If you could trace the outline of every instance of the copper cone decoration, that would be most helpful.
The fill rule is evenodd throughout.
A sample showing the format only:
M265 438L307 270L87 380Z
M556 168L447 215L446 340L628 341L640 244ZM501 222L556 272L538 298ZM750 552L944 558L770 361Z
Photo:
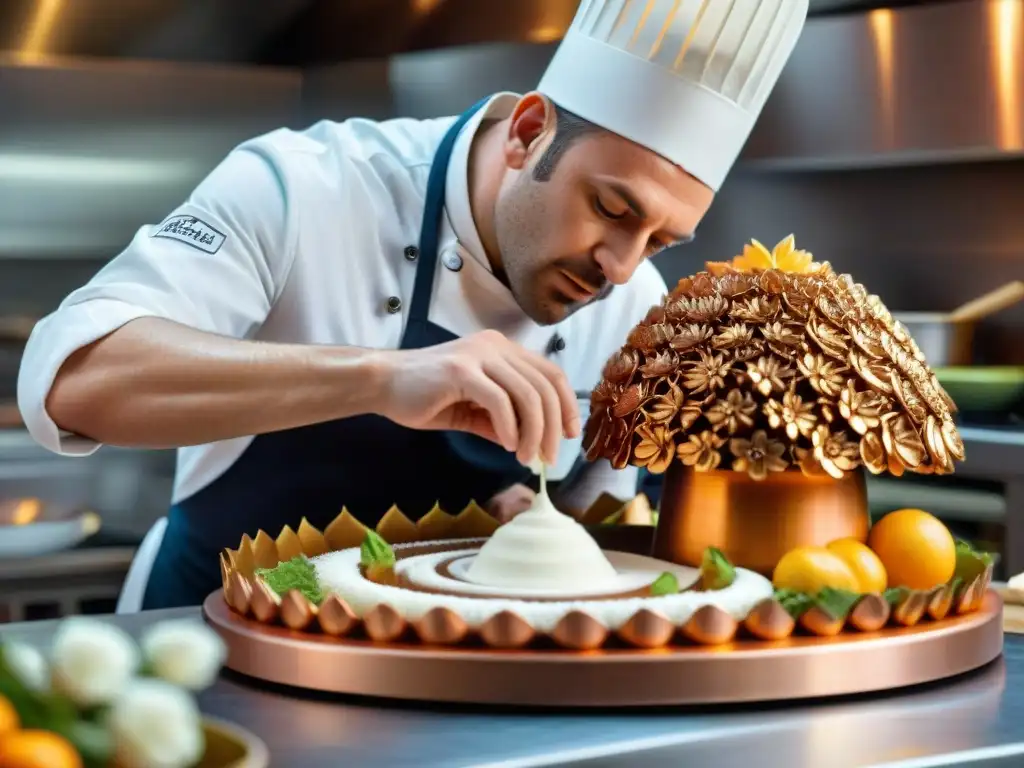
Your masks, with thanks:
M588 460L607 458L619 470L630 463L663 474L674 460L699 470L732 469L762 480L770 473L798 468L807 475L827 474L837 479L862 466L872 473L948 474L964 456L964 447L951 416L957 408L937 380L916 343L879 300L848 275L837 275L827 262L816 263L809 252L798 250L791 235L770 251L755 240L730 262L706 264L706 271L685 279L630 333L626 345L606 363L602 380L594 391L584 441Z

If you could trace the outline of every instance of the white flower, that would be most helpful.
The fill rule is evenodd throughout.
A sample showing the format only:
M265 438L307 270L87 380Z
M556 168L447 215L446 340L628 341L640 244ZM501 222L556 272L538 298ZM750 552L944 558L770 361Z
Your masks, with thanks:
M64 620L57 630L52 652L52 681L54 688L66 694L77 704L87 706L108 703L121 693L139 667L139 651L131 637L117 627L92 619L75 617Z
M211 685L218 674L226 656L226 648L220 637L203 623L187 619L168 621L157 624L143 635L141 644L145 658L155 675L169 682L196 691L201 690Z
M41 652L32 646L17 642L3 643L2 649L3 661L11 673L28 689L39 692L48 689L50 675L46 659Z
M115 744L116 764L125 768L184 768L195 765L201 758L205 748L200 714L194 700L186 691L167 682L154 679L136 679L115 702L108 714L108 725Z

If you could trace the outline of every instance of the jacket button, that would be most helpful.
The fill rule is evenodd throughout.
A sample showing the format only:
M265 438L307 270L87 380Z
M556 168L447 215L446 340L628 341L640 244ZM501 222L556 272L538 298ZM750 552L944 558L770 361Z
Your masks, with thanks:
M547 348L548 354L553 354L561 352L566 348L566 342L559 334L555 334L549 341Z
M388 313L393 314L399 312L402 306L402 302L400 298L396 296L390 296L387 301L386 306Z
M459 253L453 250L444 253L442 257L442 262L446 268L453 272L457 272L461 270L463 266L463 260Z
M404 250L404 256L406 260L410 261L414 261L418 258L419 252L418 248L412 245L408 245Z

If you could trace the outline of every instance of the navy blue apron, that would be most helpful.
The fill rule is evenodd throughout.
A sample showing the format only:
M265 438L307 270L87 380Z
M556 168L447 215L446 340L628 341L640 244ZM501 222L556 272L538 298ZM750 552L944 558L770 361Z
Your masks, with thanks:
M473 500L482 504L515 482L534 486L532 473L499 445L466 433L406 429L380 416L367 415L256 436L244 453L222 476L192 496L171 506L164 539L152 569L142 608L151 609L198 605L220 585L218 554L224 547L236 548L243 534L255 535L261 529L274 536L286 525L295 527L303 517L322 530L345 507L363 523L373 528L393 503L415 521L437 504L455 514ZM457 336L431 323L428 318L437 261L448 164L458 132L485 103L480 102L460 117L441 141L430 171L418 250L406 249L416 271L413 296L400 349L420 349L453 340Z

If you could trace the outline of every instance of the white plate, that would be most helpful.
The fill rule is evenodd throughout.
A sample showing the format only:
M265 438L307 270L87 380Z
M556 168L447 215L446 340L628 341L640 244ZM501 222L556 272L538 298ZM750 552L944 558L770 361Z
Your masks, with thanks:
M35 499L0 500L0 558L30 558L66 550L99 531L100 523L99 516L92 512L64 507Z

